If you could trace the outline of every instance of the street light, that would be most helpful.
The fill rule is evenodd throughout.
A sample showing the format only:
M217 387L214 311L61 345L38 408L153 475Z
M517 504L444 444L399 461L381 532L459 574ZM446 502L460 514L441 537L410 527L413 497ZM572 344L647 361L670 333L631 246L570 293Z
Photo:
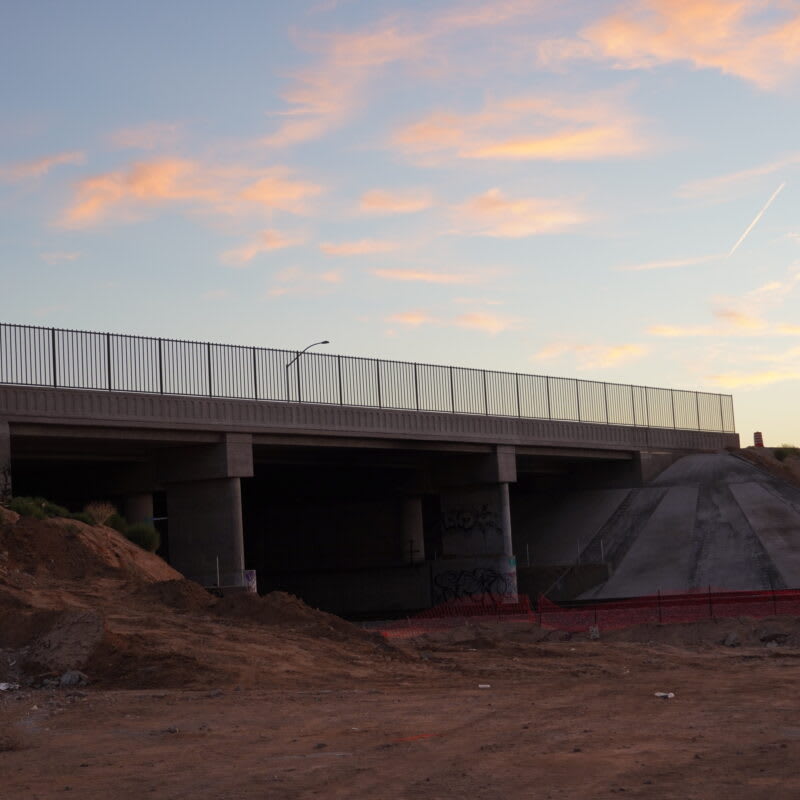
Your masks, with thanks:
M327 339L307 345L302 351L297 351L295 355L286 365L286 384L287 402L289 399L289 368L309 349L318 345L324 345L331 344ZM297 384L298 402L302 402L301 396L299 363L298 365L297 374Z

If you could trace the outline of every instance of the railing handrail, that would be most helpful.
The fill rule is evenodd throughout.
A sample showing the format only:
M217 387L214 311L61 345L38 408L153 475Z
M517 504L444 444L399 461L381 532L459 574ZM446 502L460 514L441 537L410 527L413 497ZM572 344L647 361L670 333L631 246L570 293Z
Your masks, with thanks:
M288 401L474 414L692 430L735 432L732 395L687 389L679 389L469 367L315 352L307 352L296 364L297 387L291 386L285 369L285 396L259 396L258 354L272 359L271 389L282 382L276 358L298 354L298 350L9 323L0 323L0 384L55 386L59 388L93 389L230 398ZM338 374L338 399L331 399L330 376L321 375L319 367L303 399L300 376L308 377L315 365L335 363ZM399 370L413 370L415 403L404 405L385 404L381 385L385 381L393 400L410 391ZM348 383L348 402L344 400L342 365L375 365L375 377L361 375L355 385ZM526 412L522 413L521 382L543 382L547 397L547 414L527 413L542 401L535 387L527 387ZM154 388L154 353L112 353L112 342L132 347L157 348L158 389ZM252 354L252 371L245 376L239 363L222 365L220 353ZM693 396L695 425L677 424L676 399L684 404ZM173 357L170 351L188 347L200 350L171 365L174 371L165 375L165 361ZM609 397L611 391L628 391L627 418L618 399ZM419 372L429 370L438 371L438 381L419 381ZM105 353L102 358L88 346L89 341L105 342ZM235 392L214 391L214 372L224 387L238 387ZM588 392L601 392L605 419L599 418L599 404ZM556 398L556 417L552 413L551 382L562 396ZM464 373L481 380L482 387L468 386ZM427 407L420 403L420 388L433 398ZM700 398L706 405L713 400L719 410L700 409ZM240 386L246 379L254 394L242 394ZM509 396L509 386L496 379L514 383L515 397ZM566 400L563 392L574 385L574 397ZM376 395L378 403L352 399ZM609 400L616 404L613 422L610 417ZM464 380L456 392L454 373ZM450 382L447 394L442 394L442 384ZM81 376L76 380L63 380L64 375ZM569 416L558 416L559 412L569 408ZM204 353L202 365L197 360L198 353ZM680 408L682 416L687 417L687 408Z

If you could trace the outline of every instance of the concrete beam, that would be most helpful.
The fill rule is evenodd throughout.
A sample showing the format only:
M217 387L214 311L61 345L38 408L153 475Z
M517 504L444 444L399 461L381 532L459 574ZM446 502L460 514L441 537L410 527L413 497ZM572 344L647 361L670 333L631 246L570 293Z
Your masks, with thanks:
M171 448L159 456L158 473L161 482L165 483L228 478L253 477L253 461L252 436L245 434L228 434L223 435L215 445L200 445L181 448Z

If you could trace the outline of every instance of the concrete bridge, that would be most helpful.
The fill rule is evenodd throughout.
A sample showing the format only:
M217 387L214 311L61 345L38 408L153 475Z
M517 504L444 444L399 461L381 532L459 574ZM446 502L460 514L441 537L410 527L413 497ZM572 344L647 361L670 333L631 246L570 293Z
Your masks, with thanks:
M472 592L515 593L517 586L516 554L527 563L551 498L568 491L637 486L682 454L738 447L731 396L449 367L306 353L287 369L296 352L0 324L0 494L40 494L72 506L105 498L118 504L130 522L165 517L165 551L170 562L184 574L207 584L215 582L218 562L224 582L238 582L245 567L258 570L261 589L284 588L337 612L406 611Z

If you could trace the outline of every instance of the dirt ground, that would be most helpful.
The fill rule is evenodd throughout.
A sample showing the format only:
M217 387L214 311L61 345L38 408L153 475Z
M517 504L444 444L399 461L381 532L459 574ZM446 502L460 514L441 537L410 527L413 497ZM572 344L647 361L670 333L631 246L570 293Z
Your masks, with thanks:
M794 798L800 796L800 707L800 620L789 618L723 621L603 632L599 642L522 623L468 625L414 639L388 641L282 594L214 599L154 557L137 550L115 532L66 521L36 522L0 512L0 681L13 687L0 691L0 798L167 798L581 798ZM87 674L88 685L59 686L62 673L77 669ZM653 696L658 691L676 693L670 700ZM720 644L735 633L739 646Z

